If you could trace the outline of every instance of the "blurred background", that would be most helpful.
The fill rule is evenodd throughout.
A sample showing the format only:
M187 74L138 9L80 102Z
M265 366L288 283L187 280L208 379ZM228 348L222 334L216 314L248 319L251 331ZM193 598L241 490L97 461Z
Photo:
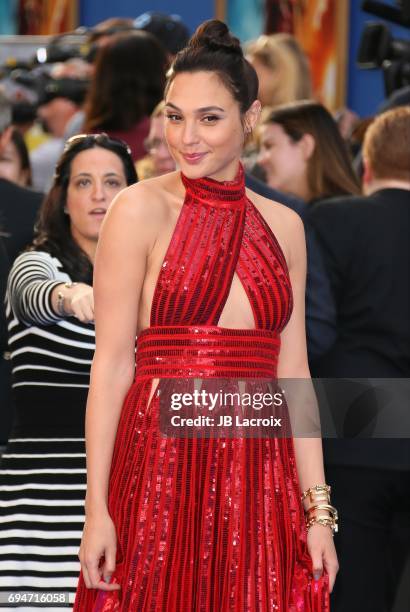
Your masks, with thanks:
M409 46L400 50L392 41L409 39L409 4L406 0L389 0L382 2L363 2L355 0L257 0L250 2L243 0L204 0L200 3L193 3L188 0L175 0L172 5L166 0L122 0L101 2L97 0L2 0L0 4L0 34L6 35L23 34L32 36L56 34L81 28L87 29L112 16L134 18L147 10L178 14L192 32L199 23L214 16L224 19L243 42L256 38L261 34L282 31L295 34L311 61L315 87L322 92L324 101L335 106L346 105L361 116L372 115L385 96L385 74L381 66L384 61L395 62L410 58ZM34 40L18 43L8 37L1 41L0 61L2 65L17 58L30 59L30 45L40 44ZM398 85L402 79L410 80L410 69L395 65L390 76ZM358 61L361 42L364 46L360 65ZM369 30L369 24L378 26ZM25 50L17 48L21 43Z

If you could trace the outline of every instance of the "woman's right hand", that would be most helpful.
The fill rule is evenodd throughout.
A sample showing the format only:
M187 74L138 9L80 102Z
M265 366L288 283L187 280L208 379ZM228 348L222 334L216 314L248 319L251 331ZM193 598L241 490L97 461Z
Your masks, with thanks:
M86 323L94 321L94 305L93 288L85 283L78 283L78 284L69 289L68 303L73 315L82 322Z
M121 588L119 584L108 584L115 569L116 565L116 554L117 542L115 526L108 512L97 516L86 517L83 534L78 556L80 560L85 584L87 588L92 588L107 591L117 590ZM104 558L104 562L100 565L101 558Z
M90 285L83 283L76 283L71 286L64 284L59 285L54 289L53 300L56 312L60 311L58 296L59 292L63 297L62 301L64 313L68 316L73 316L84 323L89 323L94 321L94 302L93 289Z

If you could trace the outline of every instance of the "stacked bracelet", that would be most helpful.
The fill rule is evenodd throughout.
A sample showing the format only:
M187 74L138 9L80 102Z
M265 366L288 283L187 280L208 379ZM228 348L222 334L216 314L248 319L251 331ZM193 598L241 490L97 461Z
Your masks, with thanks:
M338 513L335 507L330 504L330 498L331 486L324 484L311 487L302 493L301 497L302 503L308 496L312 504L305 513L306 526L309 529L313 524L318 523L331 528L333 534L338 531ZM316 511L327 511L325 515L321 514L315 515Z

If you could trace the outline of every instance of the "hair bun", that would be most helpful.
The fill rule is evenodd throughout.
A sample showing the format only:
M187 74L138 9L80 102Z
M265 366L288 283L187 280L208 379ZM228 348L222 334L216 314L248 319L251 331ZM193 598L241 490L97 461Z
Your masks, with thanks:
M237 55L243 58L243 53L239 39L231 34L226 24L220 20L212 19L205 22L199 26L190 40L188 45L192 48L204 47L214 51L222 51Z

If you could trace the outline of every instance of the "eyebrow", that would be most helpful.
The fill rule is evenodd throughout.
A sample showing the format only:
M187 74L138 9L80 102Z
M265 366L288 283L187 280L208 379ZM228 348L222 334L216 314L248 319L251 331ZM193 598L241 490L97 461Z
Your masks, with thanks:
M225 112L226 111L222 108L218 106L205 106L207 107L202 107L196 110L195 112L200 113L206 112L215 111ZM170 102L167 102L165 106L167 107L171 107L176 110L182 112L180 108L179 108L174 104Z
M85 177L90 177L93 175L90 173L84 172L80 172L72 177L72 178ZM113 171L112 171L105 173L104 176L121 176L120 174Z

